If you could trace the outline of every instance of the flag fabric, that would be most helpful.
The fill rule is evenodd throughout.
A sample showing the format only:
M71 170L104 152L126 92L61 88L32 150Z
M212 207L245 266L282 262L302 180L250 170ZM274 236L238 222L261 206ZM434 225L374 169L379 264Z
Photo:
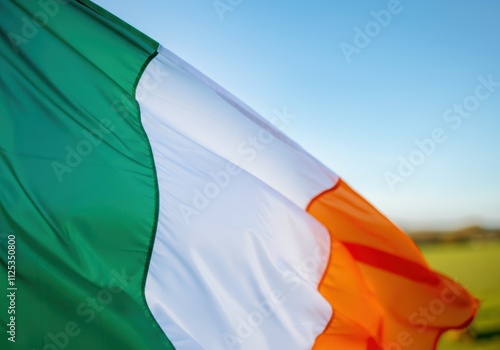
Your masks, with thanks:
M435 349L440 335L447 329L465 327L474 319L477 301L460 285L430 269L413 241L333 173L281 132L295 117L284 108L267 120L170 51L89 1L11 0L0 2L0 225L2 281L1 344L20 349L347 349L359 350Z

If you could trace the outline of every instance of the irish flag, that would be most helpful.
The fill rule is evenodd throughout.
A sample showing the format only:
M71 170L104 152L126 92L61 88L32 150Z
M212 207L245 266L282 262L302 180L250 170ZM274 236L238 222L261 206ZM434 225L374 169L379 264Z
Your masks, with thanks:
M287 110L277 110L270 122L163 46L87 0L1 0L0 7L0 223L1 255L0 349L43 350L80 349L140 349L363 350L435 349L439 336L447 329L468 326L476 312L477 302L463 287L431 270L412 241L341 179L281 132L295 117Z

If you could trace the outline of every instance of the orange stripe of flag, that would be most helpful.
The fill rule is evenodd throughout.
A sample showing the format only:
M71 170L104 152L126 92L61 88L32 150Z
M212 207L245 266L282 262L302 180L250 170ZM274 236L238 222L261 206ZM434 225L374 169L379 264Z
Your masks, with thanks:
M324 276L319 286L319 291L331 305L334 311L332 319L324 331L316 340L314 350L346 349L353 350L403 349L408 350L435 350L439 336L447 329L465 326L472 321L477 309L477 301L462 287L430 269L418 248L410 238L340 179L335 187L319 195L309 204L307 211L329 230L331 237L331 256Z

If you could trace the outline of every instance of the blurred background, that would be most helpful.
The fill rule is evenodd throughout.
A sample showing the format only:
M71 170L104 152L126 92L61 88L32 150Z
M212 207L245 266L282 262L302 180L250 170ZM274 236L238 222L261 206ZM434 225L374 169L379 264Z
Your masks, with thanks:
M266 118L272 119L276 113L294 114L293 122L283 131L343 178L416 240L432 266L458 280L473 292L483 303L475 323L466 331L446 334L438 349L500 349L500 162L500 2L493 0L464 1L392 0L327 1L243 0L156 0L132 1L95 0L95 2L132 24L190 63L240 98Z

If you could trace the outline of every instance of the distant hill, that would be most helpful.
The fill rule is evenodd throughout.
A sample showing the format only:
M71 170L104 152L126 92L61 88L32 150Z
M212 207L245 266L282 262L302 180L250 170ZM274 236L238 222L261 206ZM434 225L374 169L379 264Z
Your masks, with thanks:
M491 241L500 240L500 228L495 229L491 229L475 226L471 226L469 227L465 227L457 230L449 231L421 231L407 232L410 236L418 245L444 243L453 243L477 241Z

